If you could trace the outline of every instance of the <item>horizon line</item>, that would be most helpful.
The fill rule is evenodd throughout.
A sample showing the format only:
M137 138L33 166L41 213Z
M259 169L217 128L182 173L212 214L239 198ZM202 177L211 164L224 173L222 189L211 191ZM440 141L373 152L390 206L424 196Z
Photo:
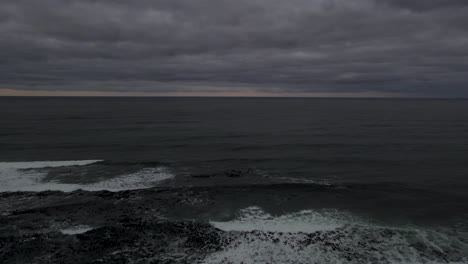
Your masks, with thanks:
M396 99L425 99L430 100L439 99L450 100L468 100L468 97L452 97L408 96L379 97L363 96L362 97L356 96L218 96L202 95L198 96L178 95L121 95L117 96L113 95L0 95L0 98L244 98L273 99L385 99L389 100Z
M393 98L398 99L468 99L467 97L410 95L400 93L378 92L369 91L359 92L260 92L256 91L232 92L150 92L138 91L134 92L120 91L98 91L86 90L80 91L72 90L68 91L50 90L33 90L11 89L0 89L0 97L125 97L129 98L134 97L158 97L162 98L167 97L178 98L241 98L354 98L389 99Z

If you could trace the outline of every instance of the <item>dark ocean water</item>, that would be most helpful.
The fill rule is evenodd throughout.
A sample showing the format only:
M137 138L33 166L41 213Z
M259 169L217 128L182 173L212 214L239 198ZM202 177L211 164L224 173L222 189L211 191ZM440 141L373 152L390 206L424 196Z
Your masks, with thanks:
M241 211L241 219L230 224L247 226L264 217L257 214L277 216L291 225L312 225L310 221L292 220L286 216L307 210L335 210L346 212L347 216L329 211L309 217L320 222L349 221L349 215L362 217L385 225L429 227L433 230L442 229L456 237L457 245L454 260L460 262L467 261L459 255L467 254L468 198L468 101L436 99L334 99L264 98L0 98L0 177L1 191L75 190L79 188L91 190L122 190L161 186L171 187L186 186L274 186L275 198L271 198L271 189L261 187L250 195L239 197L238 203L228 196L223 207L203 216L209 220L222 220L224 216L219 212L229 207ZM303 186L326 186L316 191L303 191ZM430 263L422 257L413 261ZM45 163L45 161L63 161L63 163ZM282 197L288 197L292 202L285 201Z
M87 160L94 159L131 162L138 161L161 162L203 170L231 169L252 167L283 176L334 181L369 182L393 182L451 184L468 184L468 100L339 99L168 98L0 98L0 161L75 160Z

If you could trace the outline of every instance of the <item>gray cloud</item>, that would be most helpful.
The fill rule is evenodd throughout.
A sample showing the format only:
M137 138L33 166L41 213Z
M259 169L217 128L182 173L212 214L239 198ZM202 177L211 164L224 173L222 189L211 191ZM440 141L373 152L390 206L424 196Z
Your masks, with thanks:
M3 0L0 4L0 88L31 89L174 92L181 91L235 91L244 87L262 92L382 92L428 96L468 96L468 2L464 0L255 0L147 0L135 1L113 0Z

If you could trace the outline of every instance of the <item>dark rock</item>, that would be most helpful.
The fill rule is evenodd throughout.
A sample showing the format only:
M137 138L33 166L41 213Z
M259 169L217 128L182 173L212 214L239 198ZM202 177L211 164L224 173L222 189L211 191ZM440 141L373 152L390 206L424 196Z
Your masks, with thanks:
M215 176L215 174L196 174L194 175L190 175L194 178L209 178Z

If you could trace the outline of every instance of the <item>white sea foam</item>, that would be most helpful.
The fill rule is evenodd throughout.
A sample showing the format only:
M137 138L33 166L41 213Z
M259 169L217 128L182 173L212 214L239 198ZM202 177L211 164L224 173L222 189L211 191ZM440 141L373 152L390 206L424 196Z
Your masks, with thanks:
M112 191L131 190L136 189L140 189L152 187L156 185L160 182L174 177L175 176L166 169L167 168L161 167L155 168L146 168L134 173L124 175L111 179L92 184L81 186L80 188L84 190L91 191L105 190Z
M50 167L73 166L79 166L86 165L102 161L103 160L74 160L72 161L38 161L16 162L0 162L0 171L2 171L12 169L27 169L42 168Z
M78 225L80 226L75 226L63 229L60 230L61 233L67 235L73 235L85 233L89 231L95 229L91 227L86 225Z
M74 166L83 166L101 161L99 160L81 160L79 161L45 161L23 162L0 162L0 192L25 191L38 191L55 190L69 192L80 189L90 191L98 191L102 190L115 191L146 188L154 186L159 182L174 177L165 167L145 168L137 172L120 176L95 183L84 184L76 184L62 183L55 181L44 181L46 173L32 170L25 171L21 169L37 169L49 167Z
M265 212L260 207L252 206L241 210L237 219L226 222L221 222L211 221L210 223L217 228L226 231L252 231L256 230L272 232L298 232L311 233L323 230L332 230L343 226L347 223L360 221L358 218L344 212L332 209L318 211L308 210L277 216L273 216Z
M468 246L465 241L439 231L413 227L390 228L373 224L348 212L336 210L309 210L277 216L273 216L264 212L260 207L251 207L241 210L238 219L226 222L210 222L216 227L226 231L225 245L223 249L207 256L203 262L208 264L221 263L241 263L245 264L256 263L390 263L467 263Z

